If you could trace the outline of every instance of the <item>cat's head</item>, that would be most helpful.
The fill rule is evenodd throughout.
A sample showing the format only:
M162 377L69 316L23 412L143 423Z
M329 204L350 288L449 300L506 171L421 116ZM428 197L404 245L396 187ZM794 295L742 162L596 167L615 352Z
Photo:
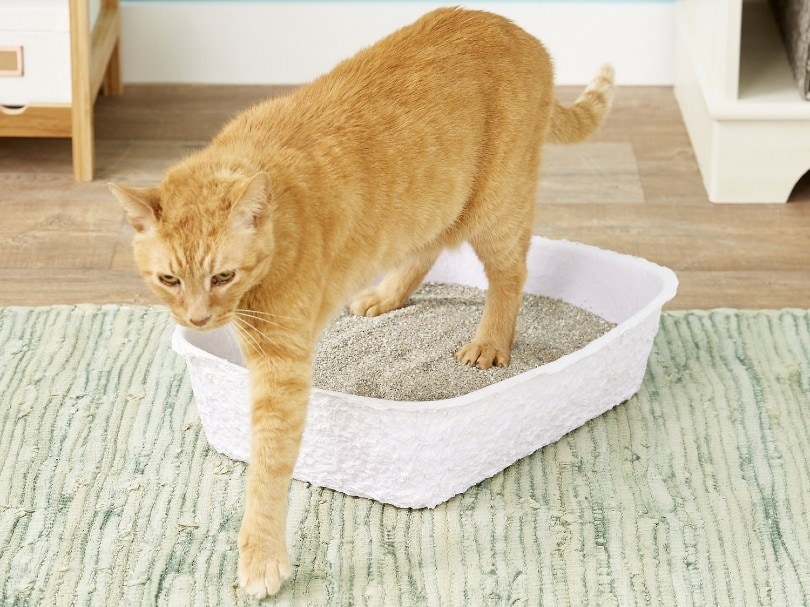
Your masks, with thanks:
M167 306L176 322L197 329L212 329L230 322L243 297L267 273L273 249L269 176L264 172L248 177L236 172L221 171L207 176L189 173L169 174L159 187L139 188L110 184L110 189L121 203L135 232L133 244L136 264L147 283Z

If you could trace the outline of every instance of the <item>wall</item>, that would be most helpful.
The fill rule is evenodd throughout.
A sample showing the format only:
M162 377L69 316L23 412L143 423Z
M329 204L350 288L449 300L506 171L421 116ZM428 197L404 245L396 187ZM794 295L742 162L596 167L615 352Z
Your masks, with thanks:
M287 1L265 0L174 1L124 0L122 7L123 71L125 82L250 83L302 83L331 68L338 61L431 9L457 2L403 1ZM601 63L608 61L616 66L619 84L671 84L673 80L674 30L674 1L656 0L615 2L603 0L549 1L528 2L465 2L463 6L497 12L510 18L543 41L554 58L559 84L581 84L587 82Z

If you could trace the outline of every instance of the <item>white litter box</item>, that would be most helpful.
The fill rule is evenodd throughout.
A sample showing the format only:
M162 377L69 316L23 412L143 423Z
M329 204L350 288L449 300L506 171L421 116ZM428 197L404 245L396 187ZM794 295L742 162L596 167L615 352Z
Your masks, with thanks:
M581 244L534 237L528 258L526 292L558 298L599 315L618 326L580 350L545 365L468 394L444 400L412 402L390 401L314 389L311 396L306 426L294 478L317 485L403 507L415 508L436 506L562 436L634 395L642 381L663 305L675 295L678 282L672 271L642 259ZM216 450L232 458L247 462L250 451L248 376L233 338L222 329L204 333L178 327L173 338L173 348L186 359L200 417L207 439ZM443 253L425 280L487 288L486 277L471 247Z

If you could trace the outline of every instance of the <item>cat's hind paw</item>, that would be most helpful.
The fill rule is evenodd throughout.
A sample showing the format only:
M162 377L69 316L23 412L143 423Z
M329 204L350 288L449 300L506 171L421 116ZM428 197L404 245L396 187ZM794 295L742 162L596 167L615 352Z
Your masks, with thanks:
M288 555L285 548L273 551L249 544L240 546L239 554L238 577L239 583L246 593L257 600L277 593L286 579L291 575L291 567Z
M455 356L457 360L467 365L474 366L480 369L486 370L494 366L500 367L504 367L508 366L511 358L509 349L500 348L490 343L481 343L474 341L465 345L457 352Z
M398 308L402 306L402 302L389 298L385 298L379 293L377 289L373 288L360 294L350 305L350 310L355 316L371 317L375 317Z

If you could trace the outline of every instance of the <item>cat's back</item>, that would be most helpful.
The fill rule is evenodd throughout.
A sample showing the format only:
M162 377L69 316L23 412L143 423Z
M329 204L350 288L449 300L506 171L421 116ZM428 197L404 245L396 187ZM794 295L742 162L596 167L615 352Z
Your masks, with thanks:
M415 169L426 163L439 163L466 176L481 159L485 149L493 149L498 139L515 132L545 132L543 124L553 99L553 71L550 59L542 43L506 18L488 12L455 8L436 9L338 64L334 69L283 98L273 99L247 111L228 124L214 141L237 146L248 144L255 150L285 148L301 150L328 163L336 172L341 164L346 175L386 175L380 168L388 165Z
M245 128L251 123L270 129L278 138L309 142L331 132L361 131L369 135L382 128L389 138L410 130L415 123L435 125L464 123L471 128L513 112L542 113L542 106L552 100L553 67L546 50L538 40L504 17L488 12L445 7L433 11L338 64L334 69L282 99L274 100L253 109L245 118Z
M310 131L323 135L326 126L337 127L361 118L369 127L369 115L418 117L428 120L431 112L453 115L468 113L472 116L484 120L483 108L522 103L534 113L542 101L551 99L553 72L551 60L540 42L508 19L492 13L458 8L443 8L432 11L338 64L334 69L282 99L273 100L255 108L246 118L265 125L273 125L291 136L299 137Z
M489 12L456 8L441 8L428 13L413 23L400 29L341 63L332 71L314 82L312 88L327 88L348 84L358 88L362 86L375 90L387 88L388 83L403 93L412 85L418 85L421 90L443 88L450 83L455 88L463 87L465 80L486 81L495 87L500 82L523 80L530 86L539 81L550 83L553 78L551 62L543 44L506 18Z
M541 43L507 18L491 12L458 8L440 8L427 13L414 22L397 30L338 66L336 71L346 68L351 69L368 61L394 62L404 58L417 59L428 63L435 58L466 58L471 51L476 57L490 57L497 60L502 52L506 52L516 59L521 55L536 53L544 54Z

